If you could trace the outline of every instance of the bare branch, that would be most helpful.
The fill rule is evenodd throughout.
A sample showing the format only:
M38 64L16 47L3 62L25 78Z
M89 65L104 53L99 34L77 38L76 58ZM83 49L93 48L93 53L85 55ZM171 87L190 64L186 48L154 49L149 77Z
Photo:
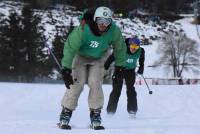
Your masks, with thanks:
M170 32L163 35L163 39L157 50L157 51L160 55L160 56L159 60L154 63L154 66L165 66L165 68L169 71L173 72L174 77L180 77L182 76L182 72L186 71L199 72L200 60L199 61L200 53L198 50L198 47L195 41L188 38L186 36L184 33L180 32L176 33Z

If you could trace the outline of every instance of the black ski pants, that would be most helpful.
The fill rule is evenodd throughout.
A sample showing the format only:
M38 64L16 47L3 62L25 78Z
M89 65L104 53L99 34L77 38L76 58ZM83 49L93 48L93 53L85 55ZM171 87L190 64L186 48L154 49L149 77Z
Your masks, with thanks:
M128 112L132 111L137 112L138 107L137 106L137 93L136 93L134 85L136 76L135 69L131 69L127 70L123 70L123 72L122 74L118 76L114 76L115 74L113 75L112 84L113 88L110 95L107 107L107 112L110 113L115 113L117 108L119 97L120 97L123 84L123 80L125 80L126 87L127 89L126 94L127 92L127 110Z

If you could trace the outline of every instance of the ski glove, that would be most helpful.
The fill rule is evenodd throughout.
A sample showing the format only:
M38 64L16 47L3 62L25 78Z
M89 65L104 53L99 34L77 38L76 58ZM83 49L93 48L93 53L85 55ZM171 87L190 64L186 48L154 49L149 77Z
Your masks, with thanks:
M144 70L144 69L145 68L140 66L137 72L138 74L142 75Z
M104 69L107 70L109 69L110 65L110 64L106 62L104 65Z
M61 71L62 76L66 87L69 89L70 89L70 85L73 85L74 81L73 83L73 79L71 73L72 72L71 69L65 68L64 67Z

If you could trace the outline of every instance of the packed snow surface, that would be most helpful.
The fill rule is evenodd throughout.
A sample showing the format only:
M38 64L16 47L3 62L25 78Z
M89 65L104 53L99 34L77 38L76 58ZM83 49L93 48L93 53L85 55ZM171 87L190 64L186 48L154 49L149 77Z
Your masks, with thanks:
M116 113L113 117L106 114L106 107L111 89L111 85L103 85L103 89L105 96L105 100L104 107L102 111L102 124L105 126L106 130L97 131L89 129L89 114L87 98L88 98L88 86L86 85L79 99L79 104L77 108L74 112L70 123L72 126L72 130L62 130L56 127L61 109L60 102L65 91L64 84L34 84L12 83L0 83L0 108L1 106L0 115L0 133L3 134L66 134L70 133L77 134L92 134L96 133L105 134L199 134L200 130L200 100L199 102L200 94L200 85L150 85L150 87L153 91L153 95L149 95L145 85L136 85L139 109L136 118L130 118L126 110L126 88L124 85Z

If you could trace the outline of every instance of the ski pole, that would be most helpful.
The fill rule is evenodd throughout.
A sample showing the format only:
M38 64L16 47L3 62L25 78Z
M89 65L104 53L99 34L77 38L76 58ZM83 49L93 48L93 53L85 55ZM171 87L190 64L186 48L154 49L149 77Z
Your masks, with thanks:
M58 61L56 57L52 51L49 46L46 45L46 46L50 52L50 53L55 61L59 68L60 72L62 71L62 68ZM68 86L64 79L63 80L65 85L68 89Z
M144 80L146 85L150 95L151 93L152 95L153 91L151 91L146 81L145 77L141 74L141 75Z
M56 57L52 51L49 46L46 45L46 46L48 49L54 60L59 68L60 72L62 69L62 68L58 61Z

